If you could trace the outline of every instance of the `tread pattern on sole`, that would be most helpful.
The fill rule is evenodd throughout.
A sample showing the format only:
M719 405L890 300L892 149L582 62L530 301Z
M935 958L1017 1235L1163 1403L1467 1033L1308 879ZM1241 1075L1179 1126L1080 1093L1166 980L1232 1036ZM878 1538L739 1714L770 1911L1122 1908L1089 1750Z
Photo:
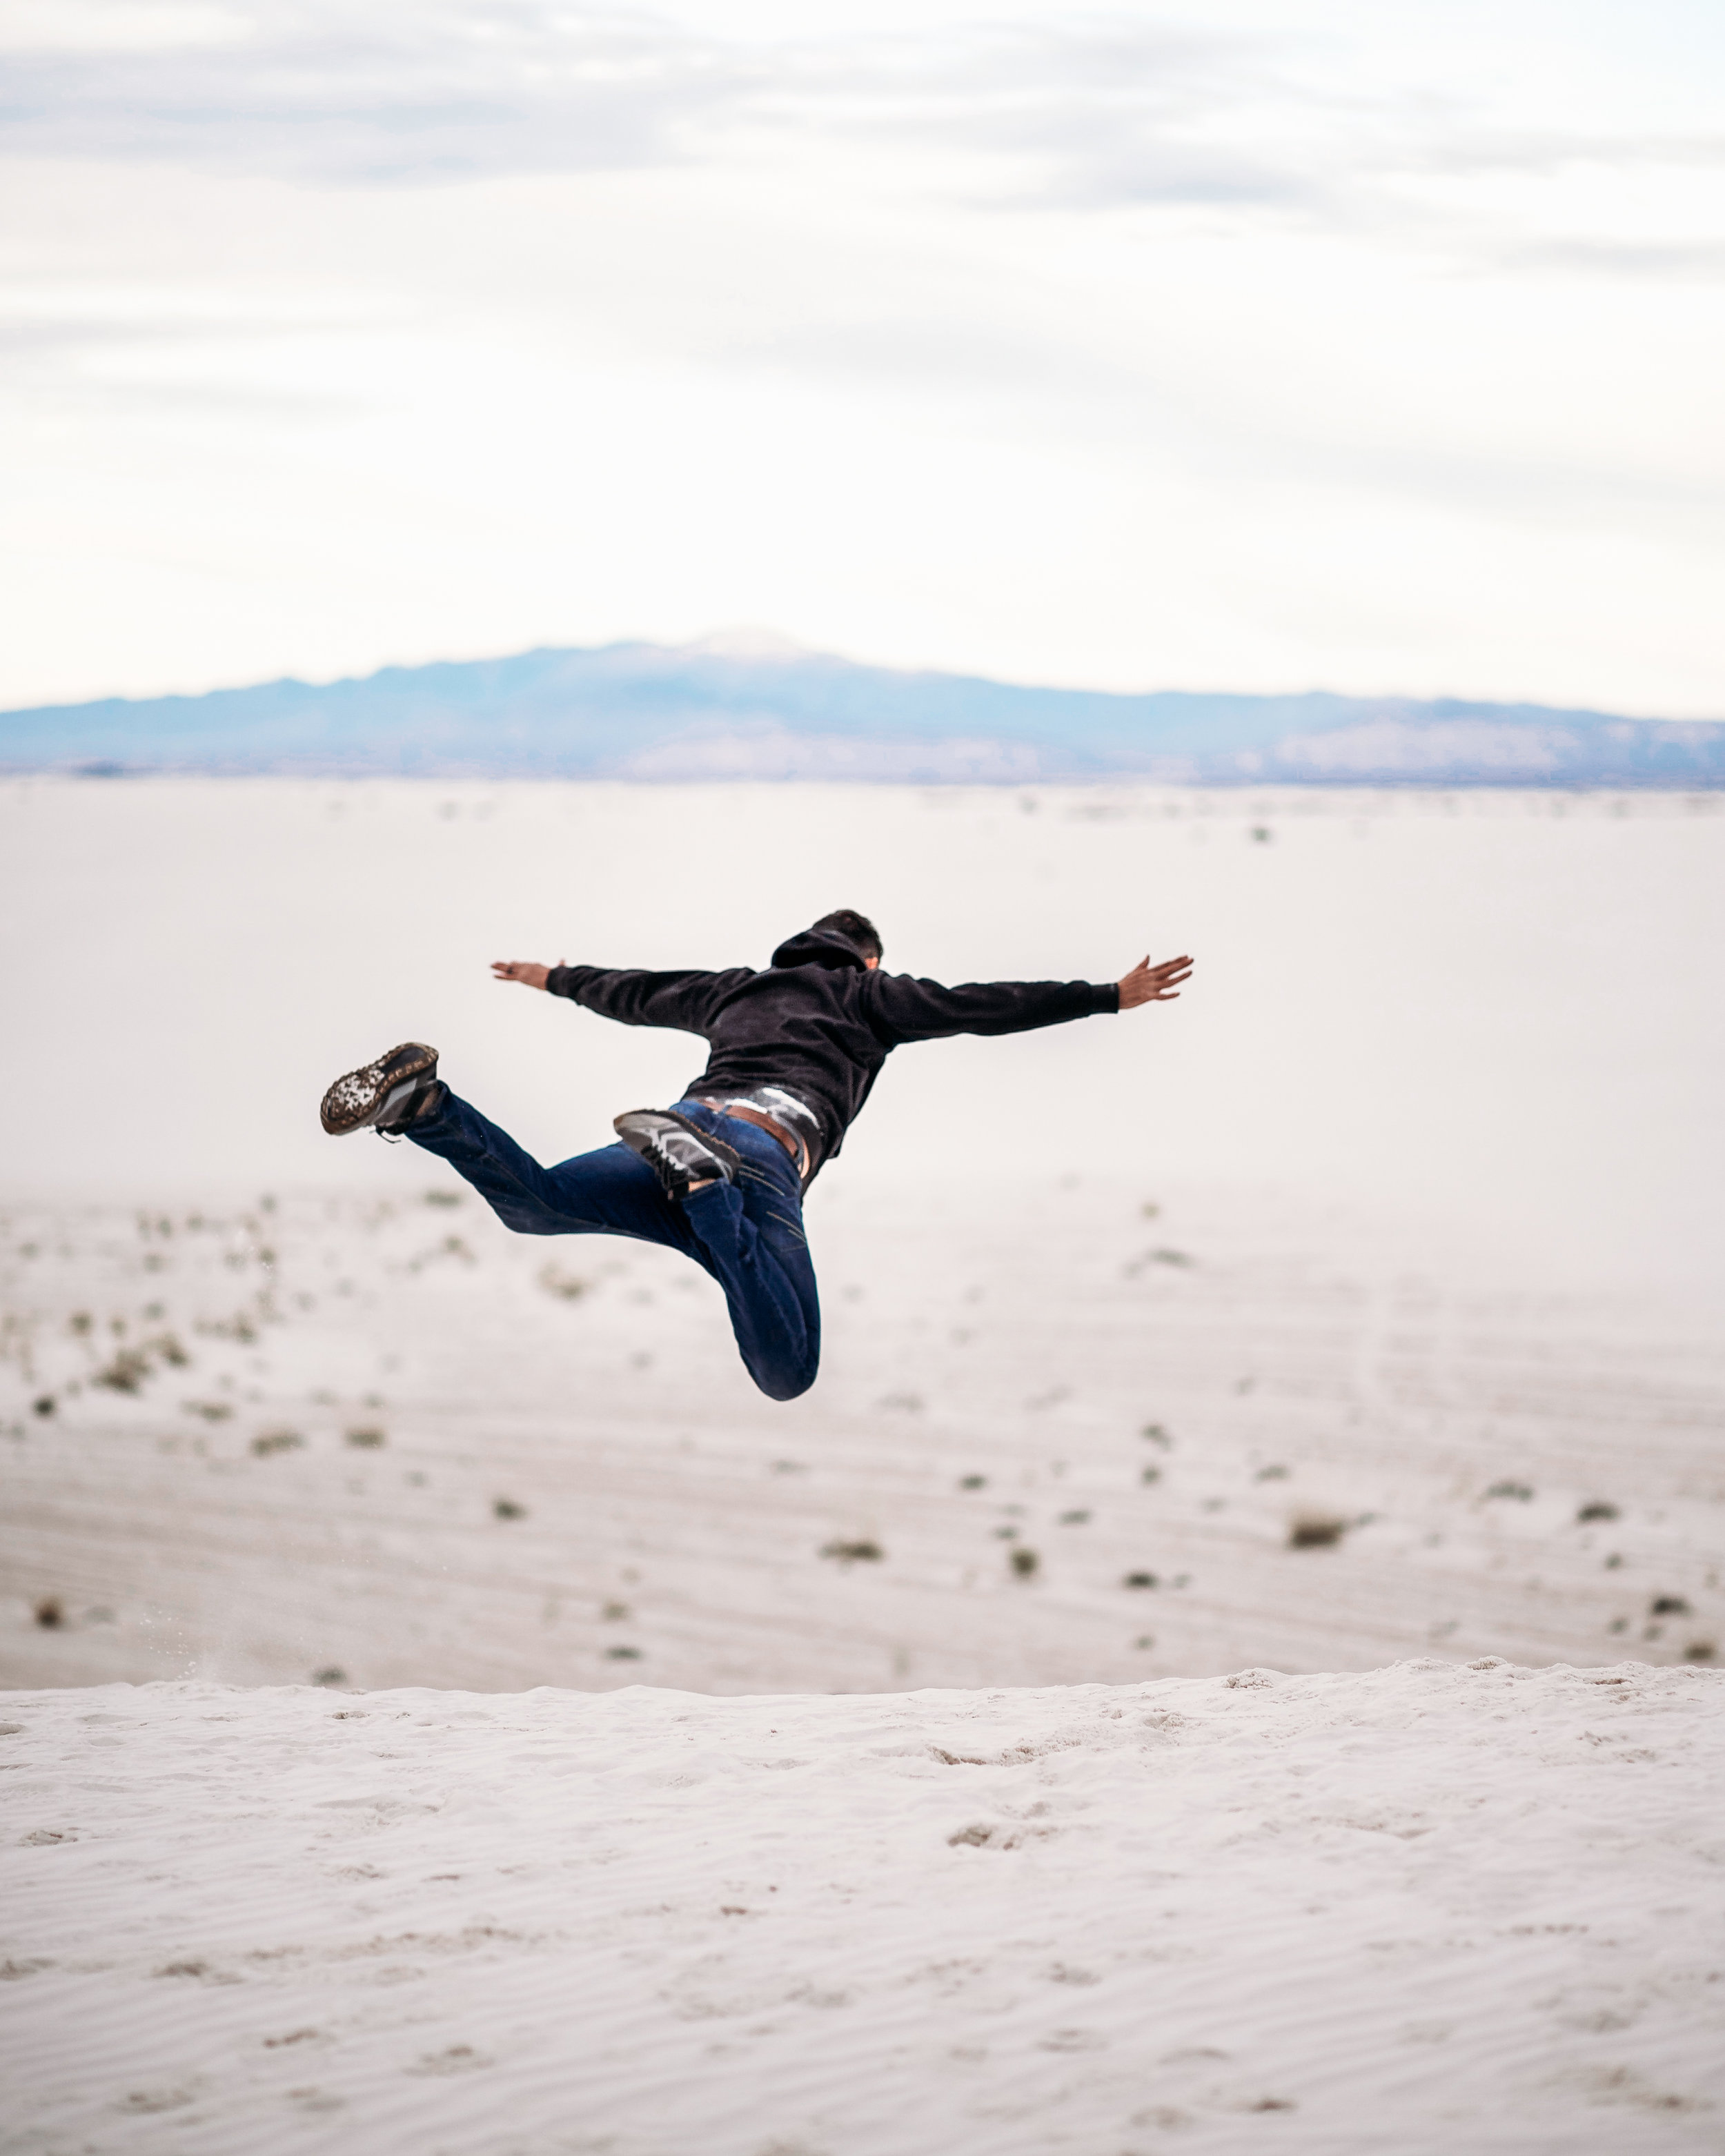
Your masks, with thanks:
M366 1127L379 1105L394 1089L435 1067L439 1052L423 1043L402 1043L372 1062L340 1076L327 1090L320 1106L320 1120L326 1134L347 1135ZM398 1070L388 1070L395 1058L412 1052L416 1059Z

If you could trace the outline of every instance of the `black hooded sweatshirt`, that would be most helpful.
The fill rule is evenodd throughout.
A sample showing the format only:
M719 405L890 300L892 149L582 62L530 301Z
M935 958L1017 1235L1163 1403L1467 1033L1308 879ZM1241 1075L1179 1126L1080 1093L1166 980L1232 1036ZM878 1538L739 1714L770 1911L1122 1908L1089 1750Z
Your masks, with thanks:
M567 966L550 969L547 990L623 1024L671 1029L704 1036L711 1049L706 1070L685 1090L688 1095L738 1094L777 1085L803 1101L819 1119L819 1142L811 1144L811 1173L837 1152L891 1050L904 1044L960 1034L1004 1035L1118 1010L1118 986L1084 982L973 983L955 987L868 968L861 951L834 931L809 928L776 949L769 969L656 972Z

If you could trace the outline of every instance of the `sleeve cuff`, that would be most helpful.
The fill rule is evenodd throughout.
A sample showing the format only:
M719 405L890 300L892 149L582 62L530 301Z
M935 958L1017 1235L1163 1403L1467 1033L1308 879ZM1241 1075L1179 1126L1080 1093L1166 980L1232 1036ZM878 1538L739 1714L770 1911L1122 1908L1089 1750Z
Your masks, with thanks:
M1092 1000L1091 1014L1115 1014L1119 1011L1119 988L1117 982L1103 984L1092 984Z

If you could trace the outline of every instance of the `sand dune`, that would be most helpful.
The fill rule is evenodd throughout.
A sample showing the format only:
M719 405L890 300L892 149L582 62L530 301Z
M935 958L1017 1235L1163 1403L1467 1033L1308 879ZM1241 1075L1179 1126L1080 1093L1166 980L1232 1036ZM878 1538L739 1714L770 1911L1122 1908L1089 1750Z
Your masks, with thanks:
M1718 1964L1722 1676L1695 1671L1525 1669L1415 1661L1372 1674L886 1697L716 1701L680 1692L329 1695L194 1684L28 1694L3 1699L8 2122L7 2150L600 2152L614 2156L946 2156L963 2152L1304 2149L1314 2156L1716 2150L1725 2109L1725 2008Z
M0 1240L0 1805L2 2149L477 2156L1146 2156L1156 2148L1585 2156L1720 2147L1719 1786L1725 1355L1717 1324L1719 855L1712 803L740 789L348 788L26 785L0 789L8 1017ZM1183 945L1207 968L1178 1013L900 1058L808 1212L825 1300L825 1367L812 1394L775 1407L742 1376L715 1289L665 1252L509 1237L438 1163L316 1133L315 1100L333 1071L396 1037L429 1033L462 1085L548 1158L599 1137L618 1106L670 1096L699 1052L678 1036L629 1035L485 980L495 954L723 962L824 905L875 896L914 970L1068 974Z
M1708 1660L1725 1650L1720 1568L1725 1352L1645 1301L1495 1291L1335 1211L1060 1179L1010 1193L925 1192L913 1250L890 1192L824 1183L814 1236L828 1300L826 1366L814 1392L787 1408L757 1395L736 1360L717 1290L672 1255L604 1240L510 1237L439 1163L400 1150L398 1200L288 1194L241 1215L18 1209L0 1238L10 1311L0 1385L9 1500L0 1528L0 1675L37 1685L170 1676L501 1689L649 1682L729 1693L1114 1681L1240 1668L1358 1669L1415 1653L1577 1662Z

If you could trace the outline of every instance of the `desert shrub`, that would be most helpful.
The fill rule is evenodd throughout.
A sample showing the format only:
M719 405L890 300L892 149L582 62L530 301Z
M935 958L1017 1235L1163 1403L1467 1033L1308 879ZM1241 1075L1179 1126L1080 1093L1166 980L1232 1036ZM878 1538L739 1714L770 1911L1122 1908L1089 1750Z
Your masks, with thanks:
M1686 1615L1691 1614L1691 1607L1686 1598L1680 1595L1669 1594L1655 1597L1650 1603L1650 1614L1656 1617L1666 1615Z
M986 1487L988 1478L981 1474L969 1474L960 1478L958 1487L963 1490L976 1490Z
M527 1517L526 1508L512 1500L504 1497L498 1497L494 1502L492 1509L494 1515L498 1520L509 1521L519 1520Z
M250 1449L254 1455L260 1457L301 1448L305 1440L298 1432L289 1430L277 1430L259 1434L252 1440Z
M584 1278L565 1271L555 1264L547 1264L538 1274L538 1283L545 1291L560 1299L578 1300L588 1291L591 1283Z
M345 1434L345 1441L350 1446L360 1449L375 1449L382 1447L387 1440L385 1430L375 1426L363 1426L347 1429Z
M345 1686L348 1681L347 1672L338 1666L330 1666L314 1672L311 1681L315 1686L333 1687Z
M33 1614L36 1624L44 1629L59 1629L65 1622L64 1606L59 1597L50 1594L39 1599L34 1606Z
M136 1395L151 1371L149 1356L139 1348L120 1348L105 1365L94 1373L90 1382L98 1386L124 1394Z
M39 1417L50 1417L55 1414L57 1408L57 1402L53 1395L45 1394L37 1398L33 1404L33 1411Z
M1260 1483L1289 1478L1290 1471L1285 1465L1275 1464L1267 1466L1257 1471L1254 1479Z
M455 1190L434 1189L424 1193L424 1202L429 1206L450 1209L463 1203L463 1193Z
M1529 1486L1514 1481L1504 1480L1490 1486L1485 1494L1488 1499L1507 1499L1526 1502L1532 1499L1536 1492Z
M1159 1586L1159 1576L1151 1571L1139 1570L1129 1573L1123 1577L1122 1584L1123 1587L1132 1589L1153 1590Z
M618 1661L630 1661L642 1659L642 1650L632 1645L618 1645L604 1650L605 1658Z
M1576 1515L1577 1523L1585 1523L1596 1521L1608 1522L1616 1520L1620 1516L1619 1507L1615 1504L1603 1501L1591 1501L1580 1507Z
M251 1316L243 1311L227 1319L201 1322L195 1329L207 1336L231 1339L238 1344L249 1345L254 1343L258 1337L257 1327Z
M1163 1471L1160 1467L1152 1465L1142 1469L1140 1479L1142 1482L1147 1485L1155 1484L1161 1480Z
M1089 1523L1092 1516L1088 1509L1075 1509L1060 1514L1060 1523L1071 1525Z
M1709 1662L1715 1659L1717 1647L1712 1640L1697 1640L1690 1642L1685 1650L1685 1661L1694 1663Z
M1164 1426L1158 1424L1147 1424L1141 1429L1140 1436L1144 1440L1153 1443L1165 1450L1172 1448L1173 1440Z
M879 1562L883 1560L885 1553L878 1543L871 1539L835 1539L821 1547L819 1556L846 1566L859 1562Z
M1334 1546L1340 1542L1347 1531L1348 1522L1331 1515L1301 1514L1291 1523L1287 1537L1288 1546L1296 1549Z
M1014 1577L1028 1579L1036 1575L1040 1568L1040 1560L1037 1553L1027 1548L1015 1548L1009 1553L1009 1562L1010 1569Z

